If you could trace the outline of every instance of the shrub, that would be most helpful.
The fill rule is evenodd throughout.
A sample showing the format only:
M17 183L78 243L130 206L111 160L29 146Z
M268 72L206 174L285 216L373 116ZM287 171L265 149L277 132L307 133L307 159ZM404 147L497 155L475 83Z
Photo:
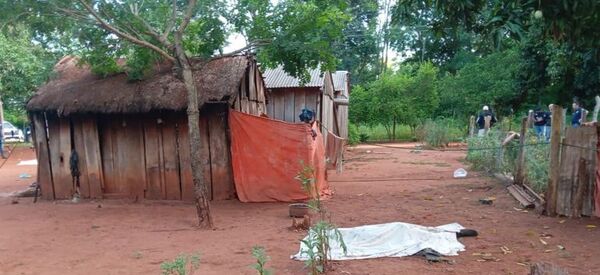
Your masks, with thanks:
M252 249L252 256L256 259L256 263L251 266L257 271L258 275L271 275L272 273L271 271L265 268L267 262L268 262L269 258L266 254L265 249L262 247L258 246L254 246Z
M196 269L198 268L199 264L199 257L198 253L189 255L181 254L172 261L166 261L161 264L162 275L180 275L193 274Z
M467 154L467 160L472 164L474 169L484 170L493 173L506 173L510 175L515 176L519 147L516 140L506 146L501 151L502 142L504 135L496 129L492 129L487 136L467 138L469 150ZM545 191L548 180L549 158L549 144L538 140L533 131L529 131L527 135L525 151L525 165L526 179L528 183L536 192L541 193Z
M358 126L352 123L350 123L348 127L348 143L351 145L355 145L361 142L359 134L359 131Z
M417 140L425 142L428 146L437 147L447 146L449 142L458 141L463 137L463 131L459 128L454 120L448 119L439 119L437 120L428 120L423 124L417 127L416 132Z

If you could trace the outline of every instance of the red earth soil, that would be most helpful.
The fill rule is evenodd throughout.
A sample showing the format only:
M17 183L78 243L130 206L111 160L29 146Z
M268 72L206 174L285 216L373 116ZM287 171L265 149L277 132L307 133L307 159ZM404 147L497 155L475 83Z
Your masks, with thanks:
M418 153L388 145L354 147L347 151L345 169L342 175L330 174L329 178L335 195L325 203L336 225L346 227L398 221L433 226L454 222L479 231L479 237L461 239L467 250L450 259L455 263L428 263L419 257L389 258L335 262L331 274L527 274L529 265L542 260L567 268L571 274L600 274L600 230L587 225L600 225L598 218L567 219L542 217L532 212L522 211L500 182L472 171L463 179L452 179L452 171L463 166L464 152L423 151ZM200 269L194 274L257 274L249 267L254 261L250 253L254 245L264 246L271 259L267 266L279 274L306 274L303 264L288 258L299 249L299 241L306 233L288 230L291 224L286 203L266 203L244 204L237 201L216 202L212 204L216 227L214 231L196 230L194 205L172 202L85 201L79 203L43 201L33 204L31 198L21 198L15 205L10 198L0 198L0 274L160 274L160 264L182 253L200 253ZM0 193L24 188L35 179L18 179L21 173L35 173L35 166L15 166L19 159L31 159L35 156L29 148L18 148L0 171ZM491 196L497 198L492 205L481 205L478 199Z

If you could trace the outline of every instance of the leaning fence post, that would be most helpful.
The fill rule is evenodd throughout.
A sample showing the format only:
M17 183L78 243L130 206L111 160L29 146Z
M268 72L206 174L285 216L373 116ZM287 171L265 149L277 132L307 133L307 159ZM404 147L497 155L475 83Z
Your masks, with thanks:
M560 156L561 136L561 132L564 116L563 108L557 105L552 105L552 111L550 151L549 179L546 194L546 214L550 216L556 216L557 188L560 175Z
M529 117L523 117L521 123L522 123L521 128L519 140L519 146L518 157L516 165L515 183L522 185L525 183L525 146L526 136L527 130L529 126Z

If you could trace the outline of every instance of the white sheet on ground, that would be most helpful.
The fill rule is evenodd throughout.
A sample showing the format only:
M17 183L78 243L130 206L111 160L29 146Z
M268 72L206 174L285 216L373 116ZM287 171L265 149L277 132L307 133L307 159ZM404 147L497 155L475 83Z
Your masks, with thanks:
M382 224L368 225L351 228L339 228L348 252L344 254L342 249L332 236L330 240L331 251L330 256L331 260L340 260L363 259L385 257L400 257L413 255L423 249L428 248L432 249L446 256L454 256L465 249L464 245L459 242L455 234L464 228L459 224L455 223L435 227L431 227L399 222ZM307 255L301 252L307 250L306 246L301 242L299 253L290 257L293 259L302 261L307 260Z
M16 165L19 166L33 166L38 165L37 159L32 159L34 160L25 160L21 161Z

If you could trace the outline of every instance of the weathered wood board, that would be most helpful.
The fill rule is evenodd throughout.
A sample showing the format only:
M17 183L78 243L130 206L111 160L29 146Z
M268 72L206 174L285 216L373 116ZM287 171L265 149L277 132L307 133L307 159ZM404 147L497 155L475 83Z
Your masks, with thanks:
M162 162L163 170L163 175L166 191L166 199L171 200L181 200L181 187L179 175L179 166L175 120L172 116L167 116L163 119L165 123L161 124L162 132L162 141L163 163Z
M288 92L286 91L284 95L284 118L283 120L290 122L296 122L295 107L295 93L293 92Z
M208 124L210 140L210 157L212 180L212 194L214 200L224 200L234 198L235 188L233 182L230 151L227 129L227 109L220 106L214 106L220 109L216 112L212 112L208 117Z
M145 152L145 165L147 182L146 183L145 199L158 200L163 199L167 196L163 192L163 183L161 169L161 143L157 118L151 117L144 120L144 130Z
M50 152L50 159L55 199L71 199L74 192L73 187L73 182L70 171L69 160L71 152L71 137L70 122L68 118L57 118L59 117L49 115L47 118L48 126L48 140Z
M294 106L294 118L296 122L301 122L298 117L301 112L306 106L306 92L303 89L295 91Z
M51 165L50 160L45 117L43 113L36 113L32 115L35 138L35 146L37 155L38 165L37 169L38 173L37 175L38 183L40 186L42 198L48 200L54 200L54 189L52 179Z
M596 153L597 135L595 127L588 127L570 128L566 128L565 137L563 141L560 165L560 175L557 187L557 193L556 210L557 214L570 217L583 215L590 216L593 214L593 192L596 178L588 175L595 175L596 163ZM583 207L580 209L574 209L573 207ZM586 167L580 167L580 165L586 165ZM581 171L587 171L585 174ZM586 186L579 186L582 184Z

